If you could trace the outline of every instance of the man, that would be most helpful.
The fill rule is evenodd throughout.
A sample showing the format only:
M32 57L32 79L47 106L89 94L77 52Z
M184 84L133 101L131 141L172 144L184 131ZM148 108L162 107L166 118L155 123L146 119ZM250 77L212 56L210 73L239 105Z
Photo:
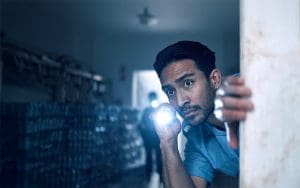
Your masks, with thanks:
M237 140L232 131L236 129L239 120L245 120L247 112L253 110L253 104L248 99L251 95L250 89L244 86L244 80L238 77L230 77L222 84L221 72L215 66L215 57L212 51L201 43L189 41L180 41L165 48L157 55L154 67L159 77L162 87L168 98L170 104L184 120L182 126L177 118L167 125L163 126L155 125L156 130L159 137L162 154L164 177L164 182L166 187L179 188L187 188L192 187L203 188L208 186L212 182L215 172L218 171L231 176L237 176L239 171L239 159L238 150L232 148L237 146ZM177 144L177 136L182 128L187 140L183 163L180 157ZM214 102L216 98L216 90L222 88L218 94L217 99L221 102L217 109L219 120L214 114ZM231 146L227 143L226 136L226 129L231 139ZM158 114L160 109L169 105L164 103L157 111Z
M153 121L151 118L152 115L155 111L159 101L158 100L156 92L152 91L148 93L148 98L149 106L144 109L141 121L141 132L144 142L145 149L146 153L146 178L149 183L152 173L156 171L159 175L163 175L162 174L161 155L159 140L158 136L155 131L155 127L154 126ZM153 154L155 154L155 161L153 158Z

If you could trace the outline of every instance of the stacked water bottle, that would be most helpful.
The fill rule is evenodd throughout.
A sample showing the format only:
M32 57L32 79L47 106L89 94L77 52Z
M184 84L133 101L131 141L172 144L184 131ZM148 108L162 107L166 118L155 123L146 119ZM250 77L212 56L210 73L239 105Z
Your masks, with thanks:
M114 105L104 105L103 103L93 104L67 104L45 103L41 104L35 103L2 103L0 106L1 111L0 130L0 187L99 187L99 184L104 184L121 175L129 169L136 168L143 164L142 154L143 148L142 139L137 127L138 119L138 111Z

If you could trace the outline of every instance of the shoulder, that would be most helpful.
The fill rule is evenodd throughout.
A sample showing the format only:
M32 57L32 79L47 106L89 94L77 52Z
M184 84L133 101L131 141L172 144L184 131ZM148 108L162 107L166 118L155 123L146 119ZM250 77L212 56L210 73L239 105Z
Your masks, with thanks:
M238 162L239 164L238 154L229 147L227 143L226 136L225 132L218 129L208 124L204 124L201 129L195 129L191 128L187 134L187 144L185 150L185 165L188 171L195 175L200 175L198 176L205 178L208 182L212 178L215 170L217 169L229 175L235 175L238 170Z
M208 157L206 148L205 143L205 139L203 135L203 131L200 127L196 127L186 126L184 127L185 131L185 134L187 141L184 152L184 162L183 162L186 169L190 176L197 177L199 177L203 179L208 182L211 182L213 178L214 170L213 166L210 161Z

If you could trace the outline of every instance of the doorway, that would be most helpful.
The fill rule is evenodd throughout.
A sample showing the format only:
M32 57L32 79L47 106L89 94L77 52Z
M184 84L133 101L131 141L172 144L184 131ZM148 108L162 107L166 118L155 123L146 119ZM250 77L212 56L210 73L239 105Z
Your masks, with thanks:
M158 77L155 71L153 70L144 70L140 71L135 71L133 75L133 81L132 86L133 84L132 93L132 107L138 109L144 109L147 105L148 100L147 97L148 93L152 91L156 92L160 103L167 102L168 102L168 100L166 96L161 89L161 85Z

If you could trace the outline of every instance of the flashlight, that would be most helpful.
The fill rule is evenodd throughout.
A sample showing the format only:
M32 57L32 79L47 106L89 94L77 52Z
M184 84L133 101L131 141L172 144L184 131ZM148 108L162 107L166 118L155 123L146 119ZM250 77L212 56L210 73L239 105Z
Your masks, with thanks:
M169 124L175 120L176 118L176 114L174 108L168 104L163 104L159 107L158 107L153 116L154 123L159 126L165 126Z
M157 100L152 100L151 102L151 106L154 108L158 107L159 105L159 101Z
M224 107L224 103L222 101L219 97L217 97L214 102L215 106L214 114L216 118L224 122L226 132L226 136L227 140L231 147L235 149L238 148L238 139L236 135L237 135L237 125L233 125L231 126L228 122L224 121L222 109ZM219 88L217 91L217 96L224 97L222 96L239 97L238 95L226 94L223 88ZM224 84L226 85L226 81Z

